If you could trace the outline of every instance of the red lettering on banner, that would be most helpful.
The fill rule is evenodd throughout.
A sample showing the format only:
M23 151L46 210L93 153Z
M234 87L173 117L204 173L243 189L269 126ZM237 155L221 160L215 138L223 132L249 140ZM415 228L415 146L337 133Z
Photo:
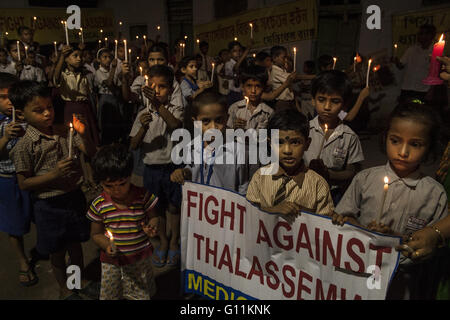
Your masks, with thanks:
M216 207L218 206L218 202L216 198L212 195L211 195L207 197L205 201L205 218L208 223L212 225L213 225L217 224L218 220L218 211L213 209L211 211L213 215L213 219L212 217L211 219L208 213L208 208L209 204L211 201L214 202L214 203Z
M259 244L261 243L261 240L267 243L267 245L271 248L273 247L269 236L266 228L263 221L261 220L259 220L259 224L257 240L256 243Z
M327 266L327 248L330 253L333 259L333 265L336 267L340 267L342 248L342 243L343 235L341 234L338 235L337 248L336 253L335 251L331 241L329 232L325 230L324 229L323 240L323 264Z
M381 269L382 261L382 257L383 253L391 253L392 249L389 247L376 246L372 244L369 244L369 249L378 251L377 252L376 257L376 265L380 267Z
M230 273L233 273L233 269L231 256L230 252L229 247L226 243L224 246L224 247L219 263L218 268L220 271L223 265L227 266Z
M292 236L286 236L288 235L283 236L283 240L287 240L287 244L285 245L281 243L278 237L278 230L281 226L282 227L286 228L287 231L291 231L291 227L290 226L287 222L283 221L279 221L275 226L273 232L274 241L277 246L285 250L291 250L293 247L293 243Z
M201 241L205 240L204 239L204 237L196 233L193 234L193 235L196 240L197 238L197 260L200 260L201 258Z
M294 279L295 279L296 275L296 271L295 270L292 266L288 265L284 265L282 269L282 273L285 281L286 283L291 289L290 291L286 291L284 282L283 284L282 282L282 289L283 295L287 298L289 298L293 296L295 292L295 285L292 279L290 279L286 273L288 271L290 272Z
M240 213L240 222L239 233L242 234L243 234L244 230L244 215L246 212L246 207L239 204L237 204L237 208L239 209Z
M307 249L311 259L314 259L310 241L306 224L305 223L301 223L299 229L298 235L296 248L296 252L299 253L300 249L301 248L305 248ZM302 242L304 236L306 242Z
M354 271L360 273L364 272L365 271L365 267L364 262L353 250L353 245L357 245L361 253L365 253L365 250L364 245L359 239L355 238L351 238L347 243L347 252L350 257L356 262L359 268L359 269L355 271L355 270L351 269L350 263L346 262L344 263L345 269Z
M315 229L315 238L316 256L316 261L320 262L320 229L316 228Z
M301 270L300 271L298 283L298 289L297 300L304 300L302 297L302 291L304 291L308 293L309 294L311 294L311 289L303 284L303 279L305 279L312 283L312 276L311 276L307 273Z
M315 300L325 300L324 295L322 284L322 282L318 277L316 280L316 289L315 287L316 292L315 296ZM336 300L337 290L336 286L334 284L330 284L328 289L327 296L326 300Z
M220 227L223 228L224 226L224 217L226 216L230 217L230 230L233 231L234 229L234 215L235 209L234 211L235 203L233 202L231 202L231 211L226 211L225 206L225 199L222 199L221 212L221 218Z
M267 276L267 284L271 289L276 290L278 289L280 282L280 281L276 273L277 271L278 273L279 269L275 262L274 262L271 260L267 262L265 266L266 268L266 272L271 276ZM273 284L272 279L274 279L274 283ZM271 269L272 266L274 270Z
M255 275L259 276L261 285L264 285L264 276L262 270L262 268L257 256L253 256L253 260L251 269L248 275L248 280L251 280L253 276L254 275Z
M197 192L195 192L188 190L187 193L187 202L188 200L187 207L187 216L190 217L191 215L191 207L194 208L196 208L196 202L192 202L190 198L194 196L197 197Z
M205 258L205 262L208 263L209 263L209 256L212 255L214 260L213 265L216 266L217 258L217 248L218 242L216 241L214 241L214 249L209 248L210 240L209 238L206 238L206 243Z
M235 275L240 276L244 278L247 278L247 274L239 270L240 264L240 248L237 248L236 251L236 264Z

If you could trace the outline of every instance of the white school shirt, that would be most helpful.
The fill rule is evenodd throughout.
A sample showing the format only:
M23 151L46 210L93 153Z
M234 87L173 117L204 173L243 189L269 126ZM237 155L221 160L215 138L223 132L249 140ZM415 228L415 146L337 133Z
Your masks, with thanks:
M386 165L365 169L357 174L337 206L335 212L345 216L354 216L363 226L367 226L370 222L378 219L383 199L384 189L384 177L388 176L389 180L387 193L380 221L384 224L390 226L393 231L401 234L408 235L429 225L433 224L448 215L448 200L444 188L432 178L423 174L418 169L405 178L399 178L388 162Z
M106 84L104 84L104 80L105 82L109 77L110 71L105 69L104 67L100 66L100 68L95 72L94 81L94 86L98 89L98 93L101 94L106 94L113 95L113 94ZM116 86L120 86L121 84L120 80L118 79L114 79L114 83Z
M233 59L230 59L229 61L225 63L225 74L226 76L235 77L235 73L233 69L236 63L238 62ZM229 82L229 90L232 91L240 93L241 91L241 90L240 86L236 87L235 86L235 81L234 79L230 79Z
M152 121L150 121L148 129L143 138L140 150L141 154L144 154L143 162L148 165L159 164L166 164L171 163L171 152L173 147L173 143L171 140L171 132L169 132L166 122L163 119L157 112L152 112ZM176 106L169 104L170 105L163 106L170 111L174 117L183 122L184 110L183 106ZM134 137L138 132L142 126L140 120L140 116L148 110L142 109L137 115L129 136Z
M94 64L90 64L86 63L84 64L84 68L88 70L90 72L94 74L95 74L96 70L94 66L92 65Z
M326 167L338 171L344 170L347 164L351 164L360 162L364 160L363 150L358 136L351 128L341 122L334 130L326 142L325 140L320 157L323 161ZM321 144L324 137L324 132L319 124L318 117L317 116L309 122L310 126L309 136L311 139L311 143L307 151L305 151L304 156L305 164L308 166L311 160L316 159L319 153Z
M15 64L12 63L14 62L9 62L5 65L0 64L0 72L5 73L9 73L15 75L16 75L17 72L15 68Z
M20 74L20 80L31 80L39 82L47 81L43 70L40 68L29 65L24 65L24 66ZM14 66L15 68L15 64L14 62Z
M422 92L426 92L429 90L430 86L422 84L422 80L426 78L429 72L430 56L432 52L433 45L426 49L424 49L419 45L416 44L408 48L400 60L401 63L405 65L405 69L403 77L402 90L409 90Z
M273 64L271 69L269 73L269 83L272 87L272 91L280 87L287 79L289 75L289 73L275 64ZM276 98L276 100L280 100L289 101L294 100L294 94L292 90L293 89L287 88Z
M238 101L231 105L228 111L229 115L227 126L232 129L234 125L234 121L238 118L246 120L247 122L245 129L263 129L267 128L268 120L271 115L274 111L269 106L262 102L256 108L252 114L246 106L246 100L245 99Z

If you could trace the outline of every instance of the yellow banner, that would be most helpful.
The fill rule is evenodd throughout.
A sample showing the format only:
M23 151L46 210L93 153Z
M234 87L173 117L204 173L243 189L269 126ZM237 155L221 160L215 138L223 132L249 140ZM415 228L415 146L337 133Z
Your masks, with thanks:
M257 48L267 47L315 38L317 33L317 13L315 0L302 0L274 7L265 8L254 10L228 18L219 20L206 24L198 25L194 26L194 32L196 39L209 42L209 54L214 55L218 53L221 49L228 47L228 43L236 38L245 46L249 41L253 32L254 47ZM251 31L250 23L254 26Z
M445 37L447 41L446 47L450 46L450 8L449 6L441 8L428 10L424 10L396 15L393 15L393 47L395 43L398 45L397 56L401 57L408 47L416 43L416 36L421 25L426 24L433 24L437 29L436 42L442 33L446 33ZM445 52L449 52L448 48Z
M23 9L0 9L0 26L1 36L10 39L18 39L17 31L20 26L27 26L35 30L33 39L41 44L52 44L56 40L58 43L65 42L65 34L64 25L60 22L66 20L70 15L66 13L66 8L49 9L33 8L27 8ZM115 35L115 25L114 21L113 10L109 9L81 9L81 26L83 29L84 42L95 42L102 38L108 37L108 41L113 41ZM73 30L68 30L70 42L80 42L81 38L79 34L80 30L75 29ZM99 33L102 28L103 33Z

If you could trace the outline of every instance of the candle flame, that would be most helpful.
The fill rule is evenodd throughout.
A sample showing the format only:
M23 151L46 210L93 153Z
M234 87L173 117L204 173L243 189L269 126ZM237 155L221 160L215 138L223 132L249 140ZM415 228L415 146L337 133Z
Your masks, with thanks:
M84 28L80 27L80 31L83 31L83 29Z
M118 40L115 40L116 45L118 42Z
M113 234L112 234L110 230L107 230L107 233L110 239L110 240L114 240Z
M387 184L389 183L389 180L387 176L385 176L384 179L384 183Z
M398 45L396 44L394 44L395 49L397 49Z
M216 64L212 63L212 67L214 67L214 65Z
M357 58L357 57L355 55L354 60L355 62Z
M105 41L109 40L107 39L109 38L105 37Z
M57 43L55 40L54 42L55 46Z
M128 49L128 52L131 53L131 49Z
M251 22L249 25L252 29L253 25Z
M256 58L256 54L254 52L253 54L253 58Z
M146 35L145 36L144 34L143 39L146 39Z
M37 20L37 17L35 16L32 18L35 20Z
M148 81L148 76L147 75L144 76L146 81L147 79Z
M296 51L296 47L293 48L294 54Z
M100 33L103 33L103 30L101 28Z
M125 38L123 41L125 45L127 41L127 40Z
M136 39L139 39L139 36L137 34Z
M246 96L244 96L244 100L245 98L247 105L249 101L249 98Z
M201 41L199 39L196 40L197 44Z
M441 36L439 40L439 42L443 41L444 34L441 34Z
M121 22L120 20L119 25L122 25L122 21Z
M186 35L185 34L184 39L187 39L189 37Z
M372 59L369 59L369 64L373 63L372 62Z
M139 67L139 68L142 73L142 67Z
M157 30L160 30L160 26L157 26Z
M325 124L325 132L327 132L328 128L327 124Z
M335 57L333 57L334 62L338 61L337 60L337 58Z
M73 129L73 126L71 122L69 124L71 129L72 127Z
M236 37L235 36L234 41L237 41L239 39Z

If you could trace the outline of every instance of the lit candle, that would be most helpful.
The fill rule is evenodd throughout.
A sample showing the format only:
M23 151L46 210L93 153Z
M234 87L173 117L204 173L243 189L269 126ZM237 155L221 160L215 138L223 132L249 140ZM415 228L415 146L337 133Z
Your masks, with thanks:
M369 79L370 69L371 71L370 67L372 62L372 59L369 59L368 64L368 66L366 78L366 87L369 87Z
M318 159L320 159L320 157L325 141L326 141L328 128L327 124L325 124L324 136L322 140L321 144L317 158Z
M249 98L246 96L244 96L244 98L246 101L246 108L248 109L249 102Z
M123 42L124 42L125 59L125 62L128 62L127 51L127 42L124 38Z
M81 42L84 43L84 42L83 27L82 29L82 27L80 28Z
M422 82L427 85L439 85L443 83L443 81L439 76L440 71L441 67L441 63L435 58L438 56L442 56L444 51L445 43L443 39L444 34L442 34L438 42L434 45L430 62L429 73L427 77Z
M12 106L12 122L15 122L15 108L16 107Z
M141 78L143 75L143 71L142 67L139 67L140 71Z
M117 55L118 45L118 40L115 40L115 45L114 58L117 59Z
M36 27L36 22L37 18L35 15L33 18L33 29L37 28Z
M355 55L354 59L353 68L353 72L356 72L356 59L357 59Z
M74 131L72 123L70 123L69 140L69 147L68 145L69 151L69 158L72 158L72 154L73 140Z
M147 46L146 35L143 36L145 48L147 48Z
M131 51L133 50L129 49L128 50L129 57L128 58L131 63Z
M70 43L69 42L68 30L67 25L67 21L65 21L64 24L65 29L66 43L68 47Z
M387 176L385 176L384 179L384 184L383 199L381 203L380 209L377 221L378 225L381 221L381 219L384 207L385 202L388 189L389 185L388 186L389 180Z
M248 25L250 26L251 34L251 39L253 39L253 24L251 23Z
M198 39L196 40L198 48L200 51L200 40Z
M102 44L102 40L98 40L99 48L101 48Z
M336 57L333 57L333 69L334 71L337 59Z
M107 232L109 239L110 244L112 253L115 254L117 253L117 248L115 244L113 235L109 229Z
M56 58L58 56L57 47L57 43L58 42L54 41L55 56Z
M105 47L108 47L108 39L109 38L105 37Z
M150 106L148 98L144 95L144 103L147 108L147 110L150 114ZM149 79L147 75L145 75L145 86L149 87Z
M297 50L296 52L296 47L293 48L294 54L294 60L293 62L294 64L293 69L295 73L296 70L296 58L297 52L296 54Z
M20 62L21 61L20 50L20 43L21 42L17 41L17 47L18 61Z
M394 57L398 56L397 55L398 44L397 46L397 44L394 44Z
M212 85L214 82L213 83L214 79L215 65L216 64L212 63L212 67L211 80Z
M234 41L237 41L239 39L236 37L235 36Z
M27 55L28 50L28 46L26 44L25 47L25 57L27 60L28 57L28 53Z
M256 54L254 52L252 55L253 58L256 58Z

